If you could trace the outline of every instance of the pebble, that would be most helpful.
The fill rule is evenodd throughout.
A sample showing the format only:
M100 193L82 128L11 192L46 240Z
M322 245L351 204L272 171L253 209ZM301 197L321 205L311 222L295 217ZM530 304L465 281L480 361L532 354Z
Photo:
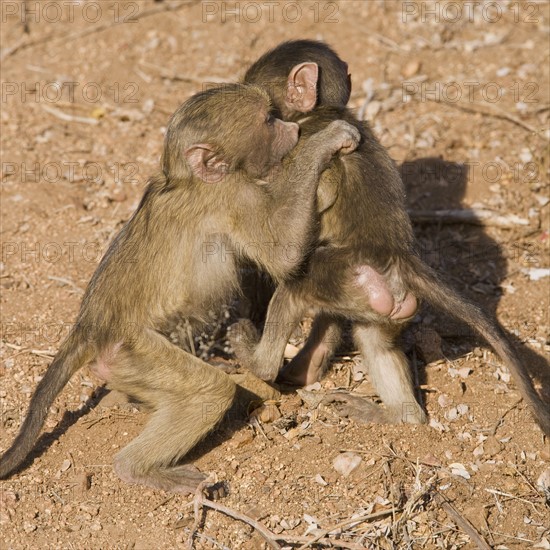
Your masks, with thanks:
M252 442L254 438L253 433L249 430L246 430L239 432L233 437L229 443L230 448L239 448L248 444Z
M339 455L334 459L333 464L334 469L344 477L348 477L360 464L362 462L362 458L358 455L354 453L350 452L346 452Z
M28 534L37 530L37 525L34 524L29 522L24 522L23 525L23 530Z
M313 479L315 482L323 486L327 486L328 484L320 474L317 474Z
M402 74L405 78L409 78L413 76L419 72L421 64L420 61L416 60L411 60L403 67Z

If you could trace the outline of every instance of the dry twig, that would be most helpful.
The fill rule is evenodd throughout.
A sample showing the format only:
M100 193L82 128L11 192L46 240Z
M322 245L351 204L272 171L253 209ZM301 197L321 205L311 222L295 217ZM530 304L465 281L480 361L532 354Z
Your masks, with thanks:
M349 518L329 528L322 531L316 536L298 548L298 550L303 550L320 541L330 533L352 523L360 523L394 514L401 510L394 508L389 509L352 518Z
M62 283L64 285L68 286L72 288L79 293L83 294L84 292L85 291L70 280L65 278L54 276L48 276L48 279L54 281Z
M513 228L519 226L526 226L530 225L529 220L513 214L505 215L500 215L490 210L479 208L467 208L469 209L447 210L436 210L430 211L410 210L408 211L410 218L414 222L453 224L469 224L483 226L491 226L505 228Z
M539 130L529 124L489 103L489 106L492 112L486 111L478 107L469 107L461 104L443 100L426 97L430 101L438 103L443 103L449 106L462 111L473 114L478 114L484 116L508 121L528 131L542 139L546 139L542 133L542 129Z
M42 108L47 112L60 119L64 121L71 122L77 122L95 125L99 123L98 119L67 114L57 109L50 107L46 105L42 105Z
M57 353L50 351L46 350L32 349L25 348L24 346L20 346L6 342L3 342L7 347L15 350L19 352L15 354L9 358L13 358L19 355L27 353L38 356L46 358L50 358L54 357Z
M458 511L441 493L437 492L436 495L440 505L445 512L452 518L460 529L469 536L472 542L481 550L491 550L491 547L478 532L471 522L461 515Z
M530 505L537 514L542 515L537 509L534 503L526 499L504 492L494 489L486 488L485 491L494 495L498 495L506 498L520 501Z
M269 530L263 525L252 518L246 515L231 509L208 499L204 498L203 493L204 486L212 481L208 479L201 484L197 490L194 503L195 515L195 521L188 539L188 548L192 550L193 539L198 529L200 522L200 507L205 506L225 514L235 519L246 523L255 529L261 535L271 548L275 550L281 550L280 545L276 542L277 536Z
M512 410L516 409L518 406L523 400L523 398L520 398L502 414L496 422L492 429L489 430L490 435L494 436L501 425L505 416L509 414Z

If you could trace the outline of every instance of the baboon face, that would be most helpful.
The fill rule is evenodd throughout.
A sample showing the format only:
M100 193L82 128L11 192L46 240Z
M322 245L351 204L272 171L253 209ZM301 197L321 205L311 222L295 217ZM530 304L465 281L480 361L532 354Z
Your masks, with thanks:
M257 115L255 129L248 134L247 145L248 153L244 165L246 172L254 178L264 178L272 168L280 164L282 160L297 144L299 137L299 128L296 123L285 122L275 117L270 109L262 108Z
M275 118L268 96L263 90L254 86L244 86L234 87L229 85L216 95L201 94L197 97L206 97L199 107L184 105L174 117L169 129L169 142L175 142L174 146L168 145L168 157L171 150L176 151L172 158L177 158L179 147L176 139L184 122L190 145L185 148L185 157L195 176L207 183L215 183L222 182L226 175L240 171L255 179L265 178L275 166L279 165L283 157L291 151L298 142L298 125ZM173 160L172 165L177 164L177 160ZM193 114L190 118L188 110Z

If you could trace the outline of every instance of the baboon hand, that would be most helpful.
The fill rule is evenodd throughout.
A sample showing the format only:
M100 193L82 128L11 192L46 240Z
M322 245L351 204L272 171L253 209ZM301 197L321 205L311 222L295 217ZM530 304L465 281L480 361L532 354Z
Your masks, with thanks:
M352 153L357 147L361 138L360 132L355 127L343 120L335 120L329 124L325 130L329 134L330 143L335 145L334 146L333 154L339 152L344 155Z
M255 348L259 341L260 337L256 329L251 321L247 319L241 319L230 327L229 340L232 347L239 362L246 368L251 368L253 361L253 356Z

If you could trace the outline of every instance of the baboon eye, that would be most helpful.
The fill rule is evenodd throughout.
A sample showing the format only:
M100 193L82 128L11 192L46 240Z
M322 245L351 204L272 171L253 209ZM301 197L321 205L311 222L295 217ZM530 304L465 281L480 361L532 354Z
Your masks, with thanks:
M268 114L266 118L266 123L269 125L273 125L275 118L272 114Z

